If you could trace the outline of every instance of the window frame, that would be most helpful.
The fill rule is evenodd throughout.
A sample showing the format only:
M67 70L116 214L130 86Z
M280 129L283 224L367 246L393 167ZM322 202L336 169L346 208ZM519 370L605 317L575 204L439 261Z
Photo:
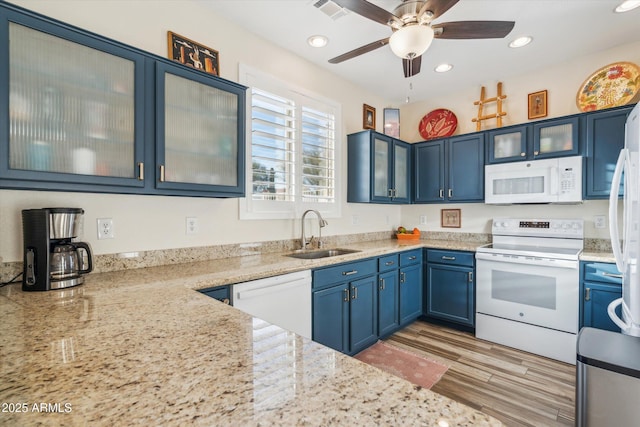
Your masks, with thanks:
M248 86L246 108L246 123L247 133L246 146L246 196L239 199L239 218L243 220L264 219L291 219L300 218L304 211L308 209L317 209L325 218L335 218L341 216L343 202L342 197L342 164L341 160L343 149L342 124L342 108L340 103L281 80L268 74L243 64L239 64L239 79L241 84ZM252 196L253 188L252 149L252 118L251 87L294 101L296 105L295 143L296 147L294 166L295 170L294 184L295 188L294 201L270 200L254 200ZM334 115L334 168L333 172L334 190L334 203L304 202L302 192L303 187L302 178L302 107L306 107L316 110L330 112Z

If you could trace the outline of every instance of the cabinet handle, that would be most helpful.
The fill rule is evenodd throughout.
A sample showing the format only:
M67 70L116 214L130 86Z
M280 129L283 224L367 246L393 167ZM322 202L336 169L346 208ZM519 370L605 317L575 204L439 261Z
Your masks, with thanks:
M382 277L380 280L380 284L379 288L380 290L384 290L386 286L385 283L385 281Z
M520 155L521 157L525 157L526 155L526 153L525 152L521 152Z
M357 299L357 287L353 287L352 289L353 291L351 297L352 301L353 300Z
M343 301L345 302L349 302L350 298L349 291L349 289L347 288L343 290L345 294L345 297Z
M385 266L389 266L394 265L395 262L393 261L389 261L385 263Z
M456 257L454 256L442 256L441 259L444 260L452 261L456 260Z
M453 194L452 189L448 189L448 197L450 200L453 196Z
M393 189L388 189L388 197L393 198Z
M356 274L359 272L356 270L353 270L349 271L344 271L343 270L342 275L347 276L354 275L352 274Z
M589 288L585 288L585 301L590 301L590 295L591 289Z
M164 182L165 180L165 169L164 165L160 165L160 182Z
M444 199L444 189L440 189L439 192L439 197L440 199Z
M144 164L143 162L139 162L138 165L138 180L143 181L144 179Z
M621 274L616 274L604 272L603 271L602 276L607 277L622 279L623 277L623 275Z
M404 272L400 272L400 283L404 283L406 279L406 274Z
M473 282L473 272L468 272L468 282L471 283Z
M414 260L418 257L414 256L411 256L407 259L412 260Z
M533 155L534 154L536 156L540 153L538 151L534 151Z

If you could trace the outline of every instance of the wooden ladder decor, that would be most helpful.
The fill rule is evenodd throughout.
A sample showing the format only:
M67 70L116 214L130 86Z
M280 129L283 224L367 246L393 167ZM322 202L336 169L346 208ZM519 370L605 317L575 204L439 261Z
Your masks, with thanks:
M476 123L476 130L480 132L482 121L495 118L497 121L497 128L502 127L502 117L508 113L502 111L502 100L508 97L502 94L502 82L498 82L497 87L497 97L485 98L485 88L483 85L481 88L480 100L475 102L474 105L478 105L478 117L471 120ZM483 106L488 103L491 103L496 101L497 105L497 112L494 114L489 114L483 115Z

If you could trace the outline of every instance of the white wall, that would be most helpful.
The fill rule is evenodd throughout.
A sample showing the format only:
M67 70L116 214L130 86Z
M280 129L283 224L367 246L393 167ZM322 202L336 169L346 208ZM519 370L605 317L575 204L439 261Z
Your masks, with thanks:
M343 114L343 128L341 134L344 138L342 195L346 199L346 134L362 130L362 104L366 103L380 110L389 104L381 98L335 76L290 53L264 41L215 15L198 1L178 0L150 1L141 0L121 1L89 0L15 0L11 3L164 57L167 53L167 31L172 31L220 50L221 77L238 82L238 66L240 62L341 103ZM222 199L69 193L33 191L0 190L0 262L21 261L22 239L20 209L59 206L81 207L86 211L84 240L88 241L96 254L116 253L134 251L296 238L300 236L300 222L287 220L255 221L238 221L238 199ZM341 218L328 219L329 224L323 231L323 236L387 230L391 225L400 223L400 206L371 206L360 204L345 204ZM97 240L96 218L113 217L115 233L114 240ZM198 216L200 231L197 235L185 235L185 218L189 216ZM352 215L358 216L358 225L352 225Z

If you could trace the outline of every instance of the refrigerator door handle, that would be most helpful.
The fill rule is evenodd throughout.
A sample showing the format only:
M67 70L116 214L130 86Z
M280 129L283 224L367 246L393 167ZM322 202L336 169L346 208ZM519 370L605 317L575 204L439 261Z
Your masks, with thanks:
M618 224L618 202L619 188L622 174L626 161L628 149L624 148L620 152L612 179L609 202L609 229L613 252L617 267L620 272L624 272L623 262L623 258L620 246L620 242Z
M625 323L622 319L619 318L615 312L616 308L623 303L623 298L618 298L610 303L608 306L607 311L610 318L621 330L623 332L630 330L630 324Z

